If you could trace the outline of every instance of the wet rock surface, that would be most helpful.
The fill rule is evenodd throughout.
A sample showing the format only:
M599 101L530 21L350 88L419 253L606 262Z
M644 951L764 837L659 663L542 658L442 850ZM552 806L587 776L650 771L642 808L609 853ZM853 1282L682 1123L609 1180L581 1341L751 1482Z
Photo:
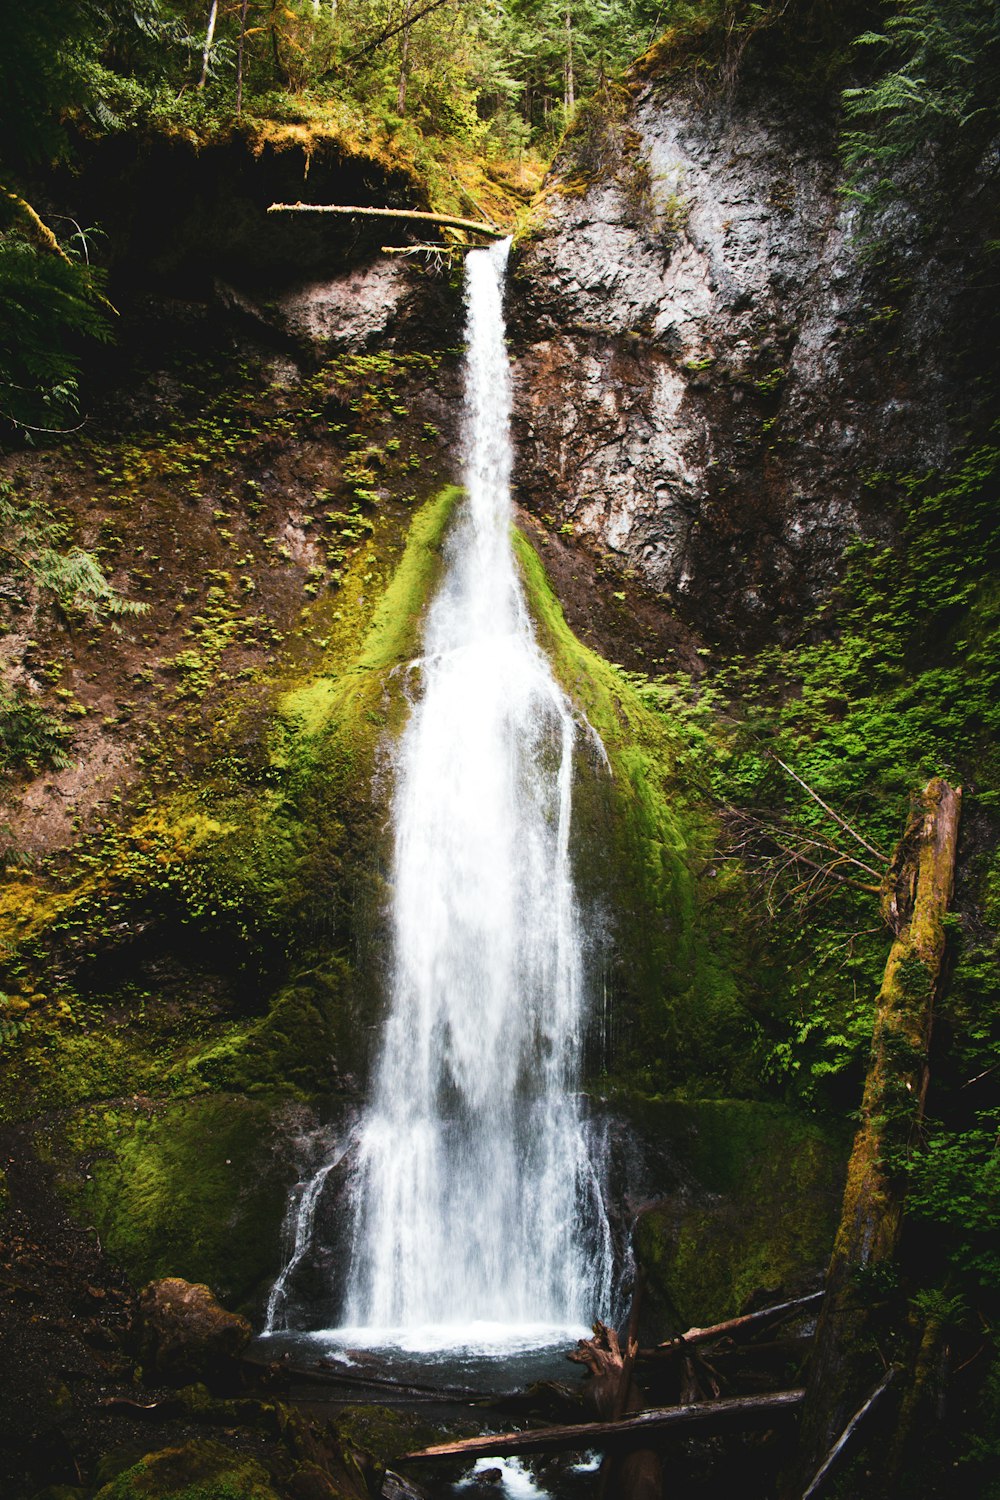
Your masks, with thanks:
M945 458L952 435L940 359L926 352L954 312L955 279L935 273L932 257L908 265L907 222L897 225L894 274L863 259L851 206L839 190L834 134L761 99L695 100L646 86L634 100L610 177L588 183L573 175L571 153L557 165L538 229L525 243L515 270L511 322L517 345L517 426L520 496L527 508L607 550L696 628L724 641L748 631L763 638L784 634L835 583L844 546L853 535L889 535L873 476L893 467L929 467Z

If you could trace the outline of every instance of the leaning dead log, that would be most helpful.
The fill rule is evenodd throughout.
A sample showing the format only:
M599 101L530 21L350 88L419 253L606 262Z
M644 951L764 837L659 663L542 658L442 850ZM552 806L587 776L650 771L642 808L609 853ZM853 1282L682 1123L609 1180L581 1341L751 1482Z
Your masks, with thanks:
M860 1433L870 1419L898 1373L896 1367L890 1367L874 1389L854 1414L823 1461L818 1470L802 1495L802 1500L818 1500L850 1452Z
M904 1199L903 1184L892 1160L911 1148L923 1115L928 1078L928 1052L935 999L941 984L945 942L945 919L952 892L962 792L936 777L915 797L908 825L883 884L882 911L896 936L888 958L876 1008L872 1046L858 1130L850 1160L842 1212L827 1279L827 1293L808 1370L798 1466L785 1492L796 1497L883 1368L876 1342L870 1289L880 1272L895 1262L901 1233Z
M684 1352L691 1347L725 1338L751 1334L774 1322L819 1306L826 1294L823 1290L735 1317L717 1324L693 1328L652 1348L638 1350L638 1358L645 1360L665 1359Z
M430 223L443 227L463 230L497 240L506 238L508 232L489 223L426 211L395 209L391 208L320 204L307 204L300 201L294 204L274 203L268 207L267 213L317 213L382 219L387 218L403 222Z
M610 1422L590 1422L475 1437L417 1450L403 1456L407 1462L430 1461L453 1457L498 1456L580 1450L644 1443L650 1438L679 1431L707 1435L759 1425L767 1426L796 1414L804 1398L804 1389L794 1389L762 1395L714 1400L664 1408L653 1408Z

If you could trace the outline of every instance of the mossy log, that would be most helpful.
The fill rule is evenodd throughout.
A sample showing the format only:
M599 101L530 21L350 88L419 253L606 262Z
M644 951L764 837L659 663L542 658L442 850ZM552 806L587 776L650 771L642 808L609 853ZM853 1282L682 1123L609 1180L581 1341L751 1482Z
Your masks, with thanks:
M882 912L895 934L876 1005L872 1047L858 1130L849 1164L841 1217L827 1277L827 1292L809 1365L798 1466L785 1494L797 1497L847 1423L864 1393L885 1370L872 1326L878 1287L891 1279L902 1227L904 1186L895 1161L910 1147L923 1115L928 1078L928 1052L935 999L940 988L946 936L945 919L952 892L962 791L935 777L914 799L906 831L893 857L882 887Z

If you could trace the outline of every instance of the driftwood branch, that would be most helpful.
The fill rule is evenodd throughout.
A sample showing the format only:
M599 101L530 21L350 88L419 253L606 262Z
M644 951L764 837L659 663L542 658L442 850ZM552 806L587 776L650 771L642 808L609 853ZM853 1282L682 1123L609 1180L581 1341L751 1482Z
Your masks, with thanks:
M487 223L434 212L375 207L321 204L307 204L299 202L294 204L274 203L268 207L267 213L316 213L375 218L387 218L418 223L430 223L480 234L498 240L506 237L507 231Z
M793 1389L764 1395L723 1399L663 1408L653 1408L612 1422L591 1422L476 1437L426 1448L404 1455L405 1460L411 1462L480 1455L503 1457L526 1453L569 1451L627 1443L643 1443L651 1434L695 1428L706 1434L775 1420L796 1413L804 1397L804 1390Z

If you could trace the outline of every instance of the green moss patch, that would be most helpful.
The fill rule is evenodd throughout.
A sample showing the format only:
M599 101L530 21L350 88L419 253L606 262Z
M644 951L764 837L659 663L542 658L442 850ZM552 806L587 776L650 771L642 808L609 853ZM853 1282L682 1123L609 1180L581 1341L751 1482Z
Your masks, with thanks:
M137 1463L99 1490L96 1500L277 1500L267 1473L257 1461L213 1441L199 1440L147 1454Z
M271 1149L280 1121L277 1101L220 1094L161 1105L135 1099L112 1106L94 1105L72 1116L53 1136L51 1146L61 1161L63 1186L78 1217L96 1226L103 1245L137 1283L168 1275L208 1284L225 1304L244 1303L273 1271L279 1257L279 1232L289 1184L289 1171Z
M382 1463L392 1462L406 1453L442 1440L440 1428L431 1427L414 1413L377 1405L346 1406L337 1416L335 1425L338 1438L343 1447L369 1453Z
M695 1103L647 1100L632 1102L637 1125L659 1149L668 1149L690 1176L691 1189L642 1214L636 1233L636 1253L648 1276L653 1300L662 1316L681 1327L707 1324L738 1313L754 1293L799 1287L826 1269L838 1220L848 1143L841 1136L782 1106L739 1100L705 1100Z
M684 1084L693 1094L750 1087L746 1071L754 1023L744 1004L741 890L736 870L713 863L718 827L691 775L691 747L682 727L648 708L628 675L581 644L569 629L537 554L523 536L516 536L516 548L539 638L564 689L587 722L579 736L579 764L574 796L573 844L578 888L585 906L613 928L613 954L610 975L615 1034L610 1066L652 1092ZM607 762L587 731L587 724L599 736Z

